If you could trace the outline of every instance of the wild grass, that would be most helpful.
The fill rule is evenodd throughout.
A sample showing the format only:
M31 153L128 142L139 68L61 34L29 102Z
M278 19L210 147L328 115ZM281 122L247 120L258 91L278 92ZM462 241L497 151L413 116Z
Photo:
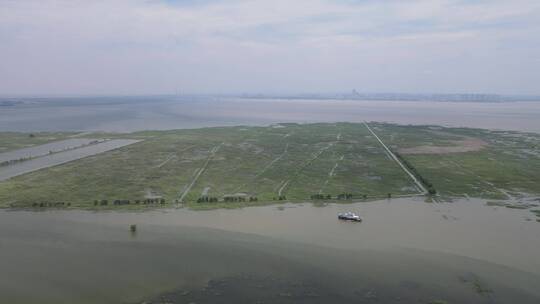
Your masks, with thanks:
M423 176L432 182L442 196L467 196L503 200L524 195L540 195L540 154L535 154L540 146L540 136L536 134L461 128L447 128L427 126L404 126L389 124L373 124L378 128L380 137L390 146L396 149L428 145L443 145L458 136L466 136L481 139L489 144L484 149L471 152L440 154L421 154L407 155L407 160L411 162ZM436 129L436 133L431 132Z
M32 172L0 183L0 206L27 207L37 202L70 202L73 208L94 208L94 200L142 200L150 194L165 198L167 207L178 200L187 187L199 176L185 197L184 205L197 209L228 208L274 203L310 201L311 194L331 194L333 200L341 193L352 193L355 199L386 198L389 192L394 197L418 193L410 179L385 151L362 124L350 123L321 123L317 124L284 124L279 127L227 127L164 131L151 131L126 134L92 134L87 136L142 139L139 143L58 166ZM507 199L508 192L539 194L540 190L540 160L523 152L523 148L536 144L531 134L525 139L518 134L494 133L483 130L442 128L443 133L434 133L426 126L403 126L373 123L374 131L392 148L410 147L432 143L446 144L462 135L479 137L489 142L489 146L480 151L442 155L407 155L407 159L427 178L444 197L468 196L492 199ZM28 144L29 134L0 133L0 148L11 149ZM259 198L253 202L222 202L224 196L240 193ZM220 200L216 203L196 203L203 192ZM149 208L143 205L109 206L99 208ZM61 139L67 137L69 133L62 133L53 138ZM285 200L278 200L278 193L281 188ZM207 161L206 170L198 174ZM211 153L218 145L219 151Z

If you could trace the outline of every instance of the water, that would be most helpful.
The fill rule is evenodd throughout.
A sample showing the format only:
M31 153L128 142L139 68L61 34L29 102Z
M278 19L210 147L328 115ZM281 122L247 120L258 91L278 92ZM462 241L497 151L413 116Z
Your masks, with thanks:
M41 169L58 165L86 157L98 154L115 149L138 142L138 140L126 139L114 139L74 149L51 154L12 164L0 167L0 181L16 176ZM43 146L36 146L37 150L41 150ZM9 152L17 154L20 150ZM55 142L51 145L55 145L59 142Z
M439 300L455 303L540 303L540 224L530 211L486 206L479 200L461 201L453 203L427 204L420 199L403 198L377 202L315 207L310 204L256 207L232 210L193 211L182 209L157 210L145 212L101 212L54 210L40 212L0 210L0 303L139 303L143 301L185 303L308 303L428 303ZM0 131L102 131L125 132L150 129L168 129L234 125L265 125L278 122L380 121L416 124L431 124L540 132L540 103L526 102L500 103L452 103L327 100L267 100L150 97L146 98L83 98L34 101L18 106L0 108ZM336 213L351 210L359 213L366 219L361 223L347 223L336 220ZM43 161L56 155L64 160L64 152L35 159ZM130 233L130 224L137 224L137 232ZM83 148L67 152L79 153Z
M540 102L474 103L464 102L394 101L311 100L244 99L204 97L192 98L155 97L121 98L83 98L49 99L0 109L0 131L103 131L126 132L152 129L156 130L238 125L266 125L279 122L326 122L345 121L354 122L371 121L392 122L404 124L428 124L540 132Z
M540 280L540 226L529 211L487 206L476 200L439 204L428 204L416 199L398 199L389 201L315 207L310 204L257 207L233 210L192 211L181 209L156 210L148 212L30 211L0 211L0 294L3 302L16 303L139 303L144 300L207 303L253 302L312 303L344 302L349 303L428 303L435 300L444 300L450 303L539 303L540 293L537 287ZM349 223L336 220L336 212L353 209L363 215L365 222ZM131 233L128 226L137 223L137 233Z
M99 141L99 139L83 138L74 138L72 139L62 140L31 147L20 149L13 151L6 152L0 153L0 162L2 162L14 160L18 160L22 158L33 158L47 155L53 152L59 152L65 150L77 148L86 145Z

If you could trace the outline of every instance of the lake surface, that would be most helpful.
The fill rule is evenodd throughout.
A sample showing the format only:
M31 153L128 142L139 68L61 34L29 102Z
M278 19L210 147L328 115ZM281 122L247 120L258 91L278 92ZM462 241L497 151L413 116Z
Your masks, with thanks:
M278 302L285 303L429 303L436 300L443 300L449 303L538 303L540 299L540 225L530 211L487 206L475 200L436 204L425 203L420 199L404 199L317 207L310 204L256 207L232 210L193 211L182 209L153 210L148 212L30 211L0 211L0 294L4 303L140 303L145 300L157 303L232 303ZM360 211L365 220L361 223L340 222L335 213L346 210ZM136 234L129 231L129 224L138 224Z
M341 121L356 122L369 121L392 122L403 124L431 124L449 126L540 132L540 102L511 102L491 103L402 101L318 100L252 99L206 97L104 97L100 98L57 98L30 100L25 104L0 108L0 131L102 131L127 132L152 129L156 130L241 125L265 125L281 122L332 122Z
M374 202L315 207L311 203L227 210L193 211L182 209L167 209L144 212L96 212L71 210L27 211L0 210L0 302L5 303L235 303L446 303L536 303L540 303L540 223L531 211L487 206L480 199L428 205L420 198L401 198ZM236 125L265 125L281 122L385 121L406 124L429 124L540 132L540 102L478 103L322 100L274 100L262 99L142 97L78 98L28 100L25 104L0 108L0 131L98 131L123 132ZM78 153L102 147L116 148L114 140L104 143L41 157L16 165L36 167L30 162L41 161L46 166L79 158ZM366 219L361 223L349 223L336 220L336 213L350 210L358 212ZM138 224L134 234L128 229L130 224Z

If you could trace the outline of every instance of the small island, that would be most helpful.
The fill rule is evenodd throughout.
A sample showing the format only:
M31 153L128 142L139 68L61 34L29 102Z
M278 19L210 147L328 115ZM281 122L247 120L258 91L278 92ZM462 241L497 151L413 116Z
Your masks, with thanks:
M194 209L229 208L288 202L346 202L396 198L410 196L425 196L428 201L450 201L456 198L472 197L493 200L518 200L535 201L540 193L540 135L532 133L432 126L413 126L371 122L367 123L320 123L308 124L284 123L261 127L247 126L137 132L124 134L114 133L0 133L0 159L6 162L0 168L0 208L37 208L132 209L166 207L188 207ZM55 147L45 153L36 153L46 145Z

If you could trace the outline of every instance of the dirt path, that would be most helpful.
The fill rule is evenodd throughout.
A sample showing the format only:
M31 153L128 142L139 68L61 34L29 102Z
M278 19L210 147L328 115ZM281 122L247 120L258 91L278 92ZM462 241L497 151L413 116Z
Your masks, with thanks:
M283 191L290 182L290 180L286 180L288 181L285 181L281 187L279 188L278 192L278 196L281 196Z
M428 192L427 190L419 180L408 170L405 166L392 152L375 133L369 126L366 121L364 124L365 126L369 131L377 140L391 157L414 182L423 195L427 194Z
M254 176L252 180L236 188L234 192L239 192L248 185L252 184L259 177L263 174L277 162L283 158L286 154L288 150L289 144L288 142L285 147L283 152L269 163L260 171Z
M454 161L449 161L449 162L461 170L472 176L476 177L478 181L488 186L504 195L509 199L512 199L512 197L508 192L503 189L497 187L492 183L485 180L474 172L465 168L458 163ZM469 198L467 194L464 195L466 195L468 199Z
M255 175L254 179L258 178L259 176L263 174L272 166L278 161L284 157L288 151L289 143L287 143L283 152L283 153L274 159L263 168L260 172Z
M174 154L169 155L167 159L158 165L157 168L161 168L162 167L174 157L177 155L173 153Z
M180 196L179 201L179 202L183 202L185 197L189 192L193 186L194 186L198 179L206 169L209 163L213 158L220 148L224 143L222 143L217 146L214 147L210 152L210 154L206 160L203 166L199 170L195 176L192 181Z
M328 175L328 177L323 184L319 190L318 194L322 194L322 193L324 189L328 184L331 178L335 175L335 171L337 168L339 164L344 158L344 156L341 156L339 160L335 164L333 168L330 171Z
M168 158L157 166L157 168L161 168L162 167L167 163L173 158L177 156L177 153L181 153L186 151L191 148L195 147L196 146L192 145L181 150L176 153L172 153Z
M202 196L208 196L208 194L211 188L210 187L206 187L202 190L201 195Z
M315 153L312 158L311 158L307 161L294 173L293 177L280 187L278 191L278 195L281 196L283 192L290 183L290 182L295 180L299 174L313 162L320 157L321 154L332 147L338 142L336 141L330 143L326 146L322 148ZM336 137L336 138L340 138L341 137L341 133L339 133Z

